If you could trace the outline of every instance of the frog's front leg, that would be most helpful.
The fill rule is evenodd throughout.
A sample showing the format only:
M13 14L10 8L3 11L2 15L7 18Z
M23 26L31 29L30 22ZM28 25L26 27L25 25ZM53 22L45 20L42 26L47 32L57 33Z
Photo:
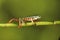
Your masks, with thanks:
M31 21L36 27L36 22L33 21L35 20L31 20Z

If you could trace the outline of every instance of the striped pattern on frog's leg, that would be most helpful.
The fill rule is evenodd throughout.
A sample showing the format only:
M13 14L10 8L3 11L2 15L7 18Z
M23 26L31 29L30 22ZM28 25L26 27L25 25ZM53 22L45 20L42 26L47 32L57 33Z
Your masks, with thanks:
M18 22L19 20L17 18L13 18L9 20L8 23L12 23L14 21Z
M10 19L8 23L12 23L13 21L18 22L18 28L21 28L22 26L21 18L14 18Z

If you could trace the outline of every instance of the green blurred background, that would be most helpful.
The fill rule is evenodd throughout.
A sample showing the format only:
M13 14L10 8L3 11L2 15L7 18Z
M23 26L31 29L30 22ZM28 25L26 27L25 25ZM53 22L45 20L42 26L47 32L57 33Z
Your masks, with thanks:
M52 21L53 22L55 20L60 20L60 14L59 16L60 10L60 5L59 7L60 3L60 0L0 0L0 22L2 23L6 23L7 22L12 18L17 17L15 18L22 17L30 16L37 15L42 16L41 21ZM60 25L52 25L50 26L43 26L37 27L33 26L19 29L17 28L0 28L0 40L58 40L60 33Z

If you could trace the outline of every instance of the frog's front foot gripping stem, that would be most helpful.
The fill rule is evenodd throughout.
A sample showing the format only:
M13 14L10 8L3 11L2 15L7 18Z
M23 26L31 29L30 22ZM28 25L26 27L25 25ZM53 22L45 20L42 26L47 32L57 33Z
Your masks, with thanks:
M22 22L23 22L21 18L19 18L19 21L18 28L21 28L22 26Z
M18 28L21 28L22 26L22 24L20 24L19 23Z

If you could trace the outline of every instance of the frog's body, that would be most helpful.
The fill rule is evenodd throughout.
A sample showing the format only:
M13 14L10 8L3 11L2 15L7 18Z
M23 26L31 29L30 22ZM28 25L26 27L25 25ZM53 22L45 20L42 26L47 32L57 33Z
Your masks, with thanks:
M33 16L29 17L26 17L21 20L25 21L29 21L34 22L32 21L37 20L41 18L41 16Z
M32 23L36 20L40 19L42 17L40 16L31 16L31 17L19 18L14 18L8 21L10 22L7 23L12 23L14 21L18 22L19 24L18 28L21 28L19 27L23 24L21 23L25 23L27 21L31 21Z

